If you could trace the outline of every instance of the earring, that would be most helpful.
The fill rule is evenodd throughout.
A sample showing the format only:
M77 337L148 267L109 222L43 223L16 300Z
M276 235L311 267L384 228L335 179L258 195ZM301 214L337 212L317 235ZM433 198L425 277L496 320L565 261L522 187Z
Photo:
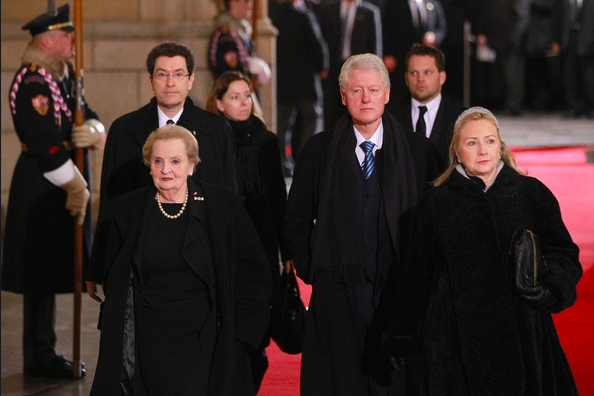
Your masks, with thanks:
M461 163L461 161L459 157L456 158L458 163Z
M149 174L152 175L152 171L149 171Z

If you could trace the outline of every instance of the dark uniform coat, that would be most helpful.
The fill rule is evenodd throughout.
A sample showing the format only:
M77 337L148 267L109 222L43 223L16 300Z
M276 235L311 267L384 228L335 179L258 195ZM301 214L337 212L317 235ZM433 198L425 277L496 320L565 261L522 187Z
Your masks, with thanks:
M301 392L307 395L367 395L367 384L365 374L378 375L363 359L369 351L368 339L373 337L371 329L367 334L358 307L358 284L362 281L363 243L361 235L362 225L357 212L362 193L357 190L358 178L364 179L354 151L356 142L350 117L343 116L335 129L317 134L310 139L298 161L288 201L286 231L290 247L293 251L297 275L305 282L312 285L312 295L306 323L301 376ZM415 204L417 196L429 186L427 182L438 175L435 146L428 139L403 130L393 117L386 113L383 117L384 134L383 147L376 154L377 169L379 173L383 206L378 216L386 226L381 228L379 238L386 242L381 246L386 255L378 253L377 269L373 285L374 300L389 289L386 285L391 274L401 266L399 261L401 216Z
M215 78L227 71L235 70L247 75L248 73L248 59L252 50L251 40L252 28L247 20L239 20L233 17L228 11L223 11L217 18L217 27L210 39L208 59L209 59L209 65L215 77Z
M67 193L44 178L43 174L57 169L74 156L71 146L70 136L74 120L75 103L74 90L75 86L74 73L71 67L66 77L63 62L50 56L36 46L29 46L23 56L23 63L12 82L9 98L14 125L23 150L16 164L11 184L6 221L2 275L2 289L19 293L64 293L73 291L73 261L74 219L65 208ZM90 207L88 207L84 228L83 261L87 262L92 236ZM99 118L92 110L85 106L85 118ZM85 149L85 169L89 168Z
M197 183L188 178L189 197L187 205L190 215L180 253L194 272L200 273L202 249L197 249L203 242L200 223L206 225L215 275L215 283L209 287L210 300L215 302L218 317L216 345L210 372L209 395L253 395L247 350L255 350L259 345L269 324L269 309L268 302L271 286L268 264L255 230L238 196L224 187ZM135 355L135 309L138 313L142 302L141 261L145 212L149 205L156 205L154 187L146 187L114 199L106 205L102 221L97 226L97 234L103 234L100 239L109 241L106 246L93 246L92 265L100 263L99 267L104 269L105 295L102 311L99 358L91 395L105 396L131 393L130 379L133 375Z
M537 179L521 175L505 165L489 189L485 193L480 185L454 170L448 183L430 190L419 206L417 226L413 236L415 249L403 278L403 288L398 292L388 331L392 340L400 339L400 348L408 349L405 339L413 340L419 333L423 363L425 395L577 395L575 383L557 335L551 315L572 305L576 298L576 285L583 272L578 259L579 249L573 242L562 220L558 203L552 193ZM553 298L538 306L530 306L519 297L514 285L514 266L509 258L508 249L513 234L517 227L530 228L539 238L546 265L539 277L539 283L551 291Z

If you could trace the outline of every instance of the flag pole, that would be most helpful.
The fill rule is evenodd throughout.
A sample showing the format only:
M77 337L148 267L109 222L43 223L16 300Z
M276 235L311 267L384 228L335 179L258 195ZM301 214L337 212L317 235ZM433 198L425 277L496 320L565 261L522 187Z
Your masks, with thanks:
M82 273L83 251L83 226L75 222L74 243L74 298L73 321L73 376L76 378L82 378L82 363L81 356L82 334L81 328L82 298ZM84 123L83 80L83 45L82 12L82 0L74 0L75 51L76 100L75 121L75 125L79 126ZM84 176L84 156L83 149L75 148L75 164Z

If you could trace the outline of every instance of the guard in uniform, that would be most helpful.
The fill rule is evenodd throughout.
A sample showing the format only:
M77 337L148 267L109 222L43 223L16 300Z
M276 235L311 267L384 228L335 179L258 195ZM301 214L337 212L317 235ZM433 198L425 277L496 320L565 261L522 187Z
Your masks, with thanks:
M271 77L271 70L266 62L252 54L252 27L249 21L252 11L253 4L252 0L225 0L225 8L217 17L216 23L217 27L210 40L209 51L209 64L215 79L226 71L235 70L256 79L260 85L267 84Z
M73 255L74 223L84 224L83 257L87 261L92 235L88 183L73 163L73 147L84 148L87 166L87 150L104 149L105 129L94 112L85 106L85 124L73 128L76 99L74 94L76 85L72 66L69 61L73 54L73 24L70 18L69 4L58 8L57 15L42 14L23 26L23 30L28 30L32 38L22 57L22 63L10 87L9 101L15 129L21 143L22 151L15 168L11 184L7 214L1 285L2 290L23 294L23 353L25 375L61 378L73 378L73 364L55 351L55 294L73 292Z

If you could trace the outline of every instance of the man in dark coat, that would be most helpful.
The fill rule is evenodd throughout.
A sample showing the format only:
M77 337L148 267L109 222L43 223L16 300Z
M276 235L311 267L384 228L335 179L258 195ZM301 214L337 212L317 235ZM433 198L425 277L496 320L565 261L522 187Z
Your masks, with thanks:
M370 53L382 56L381 18L379 8L373 4L366 1L356 0L343 0L320 6L317 14L319 23L322 30L322 35L328 46L330 66L328 76L323 82L324 100L324 129L332 129L337 121L346 111L342 105L339 93L338 78L342 65L346 59L355 54Z
M565 96L569 109L564 113L564 117L576 118L583 114L588 118L594 118L594 30L592 26L594 22L594 0L573 1L565 0L562 3L562 14L560 26L560 41L562 48L564 61L564 80Z
M412 46L405 59L405 81L411 96L395 107L393 110L389 109L399 122L403 125L405 129L413 131L429 138L437 147L443 161L444 171L448 161L448 152L453 133L454 124L458 116L464 109L458 101L451 97L442 94L442 88L446 80L445 63L445 58L443 53L440 49L417 43Z
M147 105L115 120L109 131L104 154L101 181L101 206L99 216L100 223L104 207L108 200L146 185L152 185L152 179L142 160L142 148L148 135L155 129L172 122L183 126L192 132L198 141L201 151L201 161L191 178L213 184L223 184L236 191L236 177L231 128L225 120L196 106L188 96L195 77L193 73L194 59L189 49L176 43L163 43L152 49L147 58L147 66L150 83L155 95ZM102 283L102 269L92 265L86 278L88 286L94 289L94 283ZM96 244L106 241L95 240Z
M72 66L69 61L73 54L73 25L70 19L68 3L58 9L57 15L42 14L22 27L33 36L22 57L22 63L12 83L9 98L14 125L22 150L15 168L11 185L7 215L2 274L2 290L23 294L23 361L25 375L65 378L73 378L73 364L55 351L56 339L54 328L56 310L55 293L71 293L74 287L74 221L84 226L83 265L87 261L92 238L88 183L73 163L74 147L85 148L85 170L89 169L86 149L102 149L105 142L105 129L94 112L84 104L85 124L73 127L76 98L72 96L76 83Z
M444 10L439 0L387 0L385 8L382 12L383 34L383 49L384 61L389 72L392 86L391 97L391 103L400 103L406 95L406 89L402 77L405 71L404 59L412 44L418 42L433 46L439 47L444 40L447 30L447 23Z
M525 94L525 78L526 36L530 18L530 0L487 0L482 2L477 2L476 10L477 14L473 28L476 35L476 43L481 46L487 45L496 51L496 61L500 66L504 76L505 95L504 110L512 116L517 116L523 113ZM486 79L493 79L492 74L487 73L481 78Z
M322 36L320 27L313 12L309 11L302 0L280 0L272 17L279 31L277 42L277 62L278 134L280 142L281 156L285 173L292 174L296 158L309 138L323 129L323 110L322 77L327 77L329 65L328 49L325 41Z
M381 58L371 54L354 55L345 62L340 75L341 96L350 113L342 117L333 130L320 133L311 138L298 160L288 201L286 230L289 246L294 250L294 263L298 276L305 282L312 285L312 295L306 323L301 372L301 392L305 395L393 395L403 391L401 372L390 372L386 362L379 361L373 347L379 343L374 330L380 318L377 310L380 300L392 291L385 287L388 274L396 270L400 263L400 217L415 204L417 198L438 173L437 154L434 146L428 139L404 130L394 118L383 111L390 94L389 76Z

